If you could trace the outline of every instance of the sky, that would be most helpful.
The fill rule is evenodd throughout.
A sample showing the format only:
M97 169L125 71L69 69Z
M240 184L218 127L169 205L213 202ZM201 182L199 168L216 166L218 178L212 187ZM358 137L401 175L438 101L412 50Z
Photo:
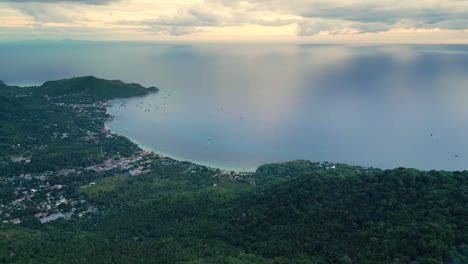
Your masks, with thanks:
M0 0L0 41L31 40L59 40L64 39L87 40L183 41L217 41L240 42L249 41L262 42L335 43L459 43L468 44L468 0L286 0L173 0L167 1L147 0Z

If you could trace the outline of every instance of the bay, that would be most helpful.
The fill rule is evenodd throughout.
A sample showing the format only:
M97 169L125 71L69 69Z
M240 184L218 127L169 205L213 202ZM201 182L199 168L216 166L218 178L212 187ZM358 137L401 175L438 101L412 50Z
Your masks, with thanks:
M238 170L253 170L262 163L300 159L337 162L385 168L406 167L424 169L465 170L468 163L468 105L468 45L415 45L377 46L201 43L197 44L149 43L101 43L64 41L37 43L32 42L0 44L0 78L10 84L40 84L44 81L88 75L159 87L161 92L144 97L116 101L107 111L118 118L107 125L112 131L126 136L160 153L217 167Z

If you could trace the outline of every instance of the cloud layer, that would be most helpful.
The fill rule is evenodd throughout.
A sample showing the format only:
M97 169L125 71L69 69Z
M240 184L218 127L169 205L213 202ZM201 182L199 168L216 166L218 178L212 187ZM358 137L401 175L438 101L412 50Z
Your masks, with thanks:
M20 3L79 3L84 4L99 5L108 4L113 2L117 2L120 0L0 0L0 2Z
M367 0L201 0L174 0L170 2L165 1L131 0L0 0L0 22L2 18L2 4L23 13L23 20L36 25L48 26L51 22L63 27L88 27L120 29L132 29L136 32L150 32L155 35L178 36L211 32L220 32L227 28L234 28L241 31L243 27L247 33L254 28L273 28L290 27L291 33L299 37L322 35L335 36L392 32L435 30L464 32L468 29L468 0L387 0L383 1ZM11 21L4 17L3 21Z
M229 6L216 4L206 5L195 4L178 9L176 13L158 16L154 18L135 21L119 21L118 24L123 25L136 25L147 26L149 31L160 34L181 35L189 34L203 31L204 28L229 27L236 27L248 25L257 25L271 27L275 27L293 24L298 22L298 19L288 18L282 18L271 13L251 11L240 8L233 8Z
M461 30L468 28L468 1L458 0L423 1L417 0L408 0L404 1L398 0L375 1L363 0L263 0L228 1L213 0L212 1L235 7L242 3L248 3L251 10L269 10L274 12L296 16L301 18L297 31L299 35L313 35L323 31L333 34L340 34L352 32L357 33L381 32L401 28L419 28L423 29L434 28Z
M309 36L324 33L334 35L385 32L397 29L435 29L464 30L468 28L468 1L456 0L435 1L407 0L409 1L393 0L382 1L352 0L245 0L240 1L218 0L205 0L202 8L199 4L181 8L171 15L157 16L152 19L148 19L133 23L145 25L157 32L163 32L173 34L197 32L206 27L221 27L245 25L280 26L291 24L297 24L297 35L302 36Z

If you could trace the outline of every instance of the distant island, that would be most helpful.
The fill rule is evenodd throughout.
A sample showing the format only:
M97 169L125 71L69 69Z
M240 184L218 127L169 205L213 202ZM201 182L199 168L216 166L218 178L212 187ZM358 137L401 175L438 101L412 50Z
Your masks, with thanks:
M146 88L141 85L105 80L90 76L48 82L36 87L16 87L0 82L0 263L342 263L468 263L468 171L424 171L402 168L386 170L326 162L298 161L262 165L253 173L238 173L176 160L143 150L126 138L113 133L103 125L110 118L105 109L113 99L143 96L160 91L155 87Z

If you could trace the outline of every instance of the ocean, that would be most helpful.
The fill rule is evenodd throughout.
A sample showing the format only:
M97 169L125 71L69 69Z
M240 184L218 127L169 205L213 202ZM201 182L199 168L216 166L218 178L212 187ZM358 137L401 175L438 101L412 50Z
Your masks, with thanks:
M186 43L88 42L61 41L57 42L33 41L0 44L0 79L9 84L26 85L39 85L45 81L89 75L107 79L117 79L160 88L160 92L143 98L134 98L115 101L107 111L118 118L106 125L114 132L125 136L158 153L215 167L239 171L253 171L261 164L302 159L343 163L384 168L407 167L422 169L465 170L468 165L468 45L333 45Z

